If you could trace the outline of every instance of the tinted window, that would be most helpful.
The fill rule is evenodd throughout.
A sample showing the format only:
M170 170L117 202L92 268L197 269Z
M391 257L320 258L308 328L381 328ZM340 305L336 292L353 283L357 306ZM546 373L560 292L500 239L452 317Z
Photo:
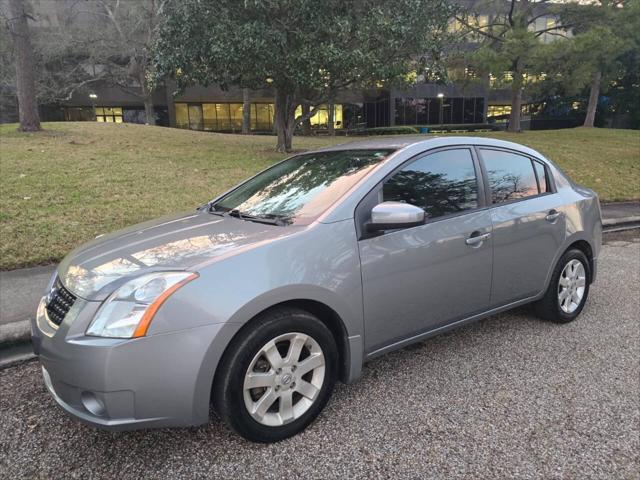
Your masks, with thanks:
M527 157L507 152L492 150L482 149L482 156L487 173L492 195L492 203L498 203L533 196L538 194L538 188L536 178L531 160Z
M358 181L365 176L392 151L388 150L344 150L301 155L282 162L251 179L218 201L213 207L222 211L236 210L243 214L271 218L281 218L298 223L305 223L316 217L351 188Z
M541 193L545 193L550 191L548 183L548 179L544 165L536 161L532 161L535 168L538 179L539 188Z
M395 174L384 183L383 190L384 201L399 201L422 207L431 218L459 212L477 207L477 185L475 171L472 157L469 149L454 149L434 153L416 160Z

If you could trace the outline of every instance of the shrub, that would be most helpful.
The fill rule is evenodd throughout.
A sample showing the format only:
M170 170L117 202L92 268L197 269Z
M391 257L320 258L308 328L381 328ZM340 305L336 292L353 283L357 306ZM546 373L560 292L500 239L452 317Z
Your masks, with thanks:
M439 131L443 131L462 130L470 132L480 130L486 130L497 131L501 130L498 126L491 124L445 124L441 125L434 124L430 125L416 125L414 128L418 129L424 127L428 128L430 131L434 130Z
M390 127L385 127L367 128L354 132L357 135L394 135L411 134L415 134L419 133L418 129L412 126L392 126Z

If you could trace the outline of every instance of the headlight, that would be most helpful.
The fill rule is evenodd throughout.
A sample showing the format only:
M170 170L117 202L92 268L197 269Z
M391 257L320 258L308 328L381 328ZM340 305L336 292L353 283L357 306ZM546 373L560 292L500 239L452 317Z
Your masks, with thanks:
M198 277L197 273L183 272L161 272L143 275L128 282L115 291L102 305L86 331L87 335L120 338L131 338L144 336L156 312L169 296L185 284Z

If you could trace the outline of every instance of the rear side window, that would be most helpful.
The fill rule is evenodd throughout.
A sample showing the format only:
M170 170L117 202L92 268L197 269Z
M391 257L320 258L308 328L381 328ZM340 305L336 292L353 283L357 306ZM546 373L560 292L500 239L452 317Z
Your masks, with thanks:
M451 149L430 154L414 161L396 173L385 182L383 188L383 200L404 202L423 208L430 218L434 218L478 207L478 193L475 169L470 149Z
M528 157L508 152L493 150L481 149L483 162L486 170L492 197L492 203L495 204L528 197L538 195L539 191L536 176L532 162Z
M534 160L533 164L536 171L540 193L546 193L550 191L546 169L543 164L539 162Z

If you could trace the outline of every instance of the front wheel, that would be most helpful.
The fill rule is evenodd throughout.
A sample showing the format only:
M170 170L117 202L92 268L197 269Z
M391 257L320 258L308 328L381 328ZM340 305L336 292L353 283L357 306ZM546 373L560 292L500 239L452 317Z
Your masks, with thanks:
M260 442L275 442L291 436L302 430L315 419L331 396L337 374L337 350L335 341L330 331L320 320L303 310L287 308L270 311L248 326L230 345L222 361L213 390L215 406L224 421L241 435L250 440Z
M590 265L588 259L582 251L575 249L571 249L564 253L555 268L548 288L543 298L535 304L536 313L544 319L560 323L567 323L574 320L581 312L588 296L591 277Z

